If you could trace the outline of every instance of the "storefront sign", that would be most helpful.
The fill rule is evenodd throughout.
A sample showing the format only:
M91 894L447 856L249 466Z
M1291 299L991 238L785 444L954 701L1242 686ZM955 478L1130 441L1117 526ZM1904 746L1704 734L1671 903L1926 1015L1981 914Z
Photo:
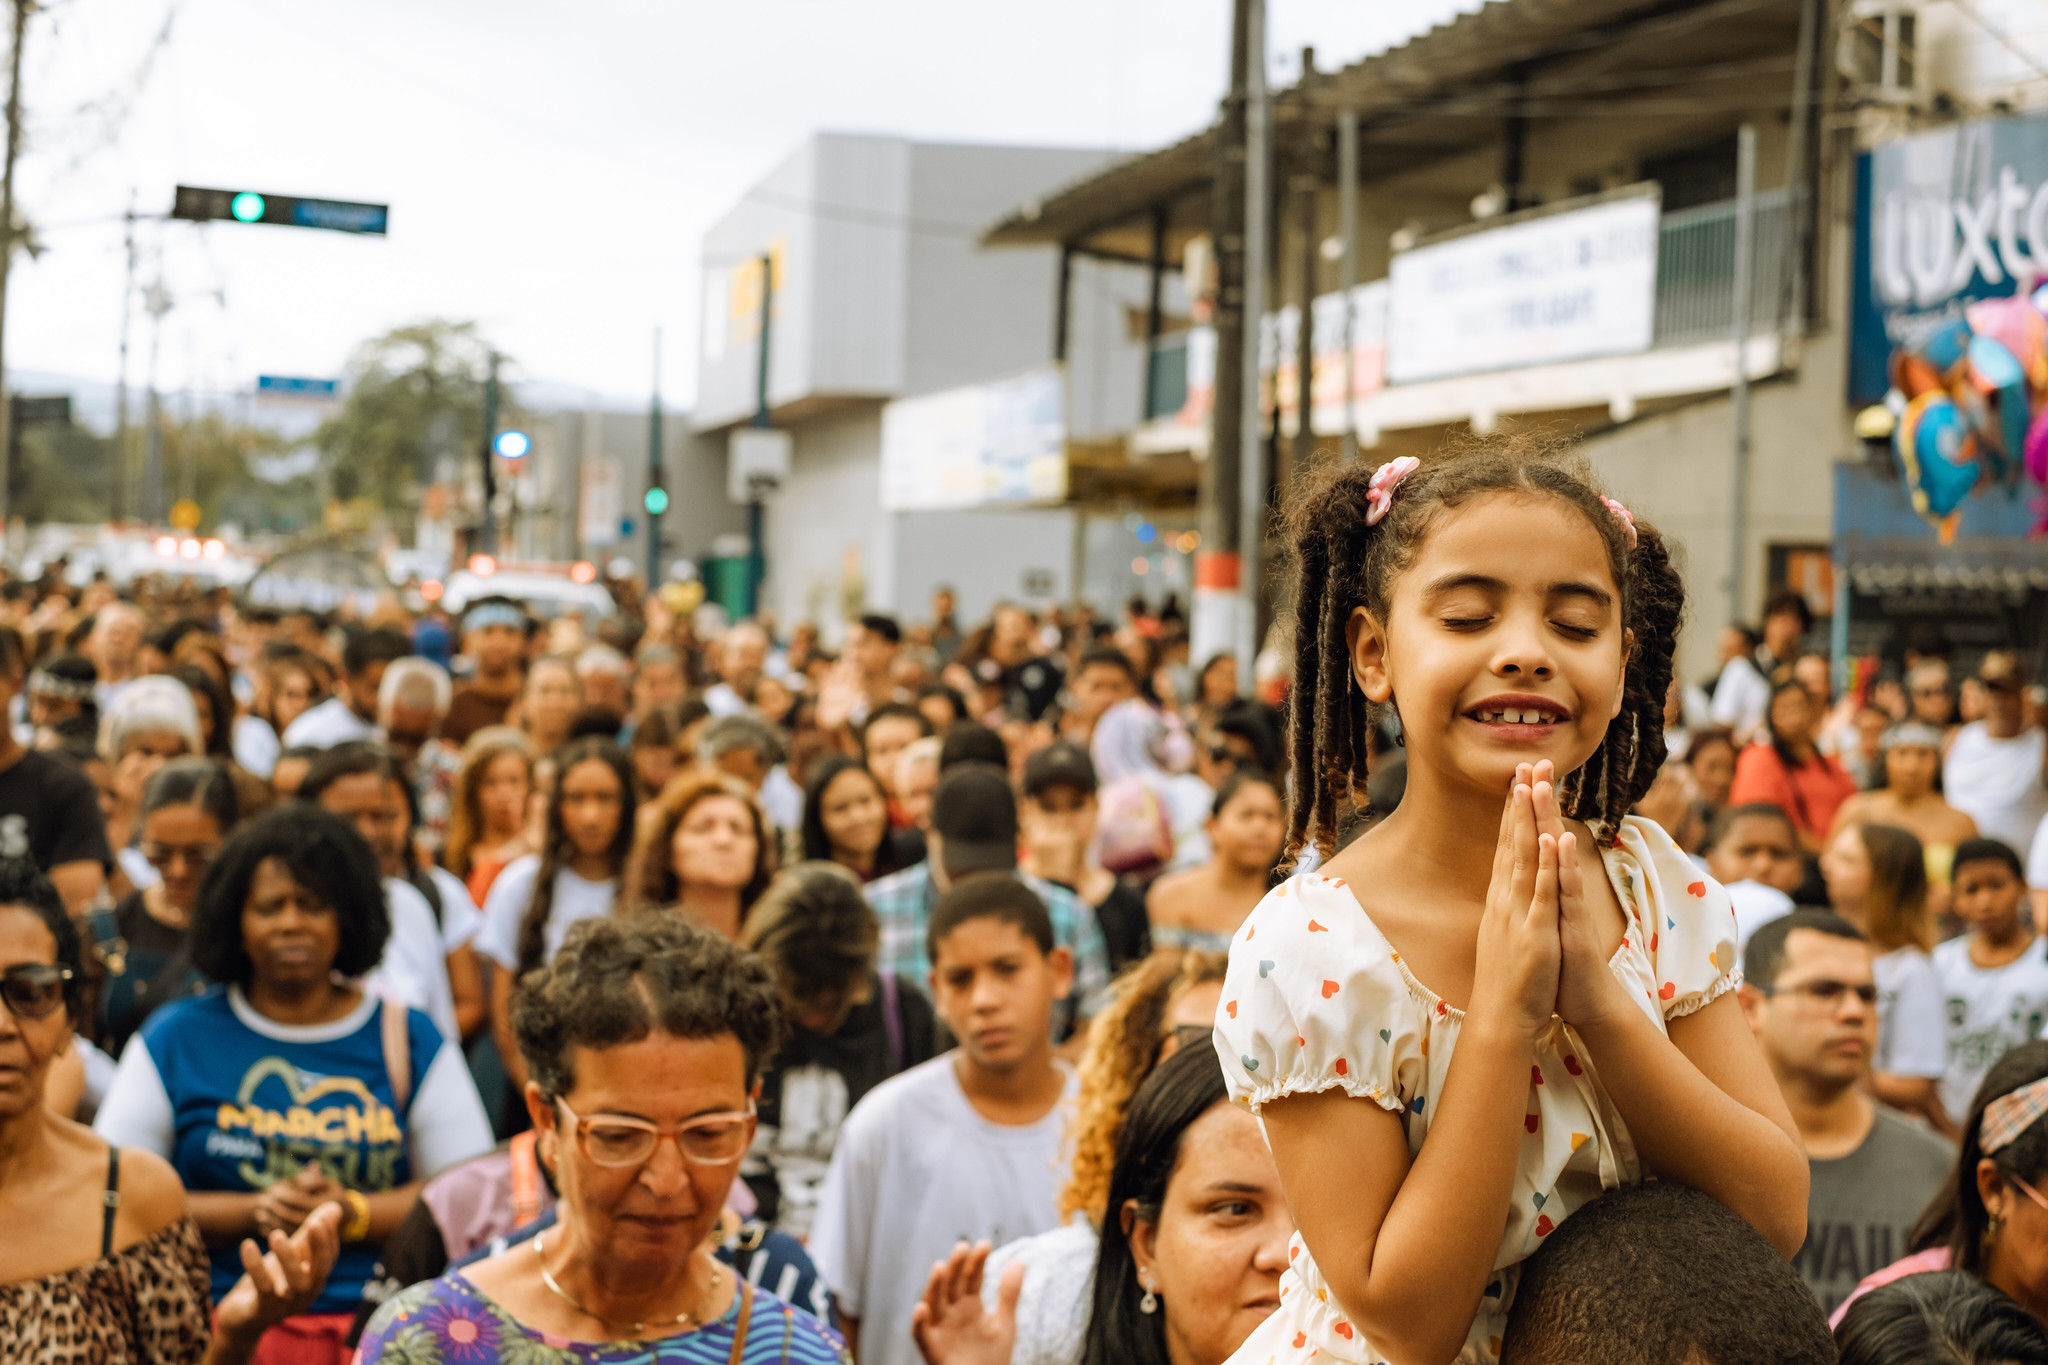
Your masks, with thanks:
M1849 397L1855 403L1876 402L1888 389L1888 362L1894 349L1930 324L1951 315L1969 301L2030 290L2048 273L2048 116L1966 121L1883 144L1858 158Z
M1653 334L1660 201L1653 188L1580 209L1544 214L1502 226L1474 229L1395 255L1390 272L1387 378L1397 384L1507 368L1647 350Z
M880 477L882 507L891 511L948 509L1054 502L1064 499L1067 481L1062 372L1050 366L1012 379L893 402L883 408Z

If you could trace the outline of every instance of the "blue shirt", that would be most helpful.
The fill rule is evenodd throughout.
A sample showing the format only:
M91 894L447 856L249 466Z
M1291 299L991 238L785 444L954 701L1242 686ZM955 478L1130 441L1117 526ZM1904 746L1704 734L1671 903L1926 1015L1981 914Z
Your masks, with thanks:
M412 1181L415 1151L431 1173L458 1152L465 1157L489 1148L489 1133L473 1084L426 1014L408 1010L409 1101L397 1106L382 1042L381 1001L367 996L352 1013L329 1025L290 1027L257 1015L238 992L219 988L155 1011L126 1050L95 1127L110 1141L166 1155L189 1191L258 1192L314 1163L347 1188L372 1195ZM346 1243L312 1312L351 1311L377 1260L375 1245ZM218 1300L243 1273L237 1246L212 1250L212 1292Z

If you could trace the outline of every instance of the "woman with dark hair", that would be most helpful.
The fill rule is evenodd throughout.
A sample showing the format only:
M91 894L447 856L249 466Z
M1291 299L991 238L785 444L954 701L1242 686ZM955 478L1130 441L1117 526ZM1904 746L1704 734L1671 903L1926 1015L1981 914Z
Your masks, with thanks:
M1222 1365L1276 1309L1294 1229L1274 1163L1251 1113L1231 1104L1214 1048L1186 1047L1159 1065L1138 1090L1117 1141L1086 1326L1077 1365ZM924 1299L913 1312L913 1336L930 1365L1009 1365L1015 1335L1015 1307L1024 1277L1021 1264L1004 1271L994 1313L984 1310L980 1283L990 1247L960 1248L932 1272Z
M1907 830L1879 823L1845 826L1829 843L1819 862L1833 909L1864 933L1873 947L1873 967L1879 992L1877 1047L1872 1059L1872 1088L1878 1097L1896 1108L1923 1115L1935 1128L1952 1137L1957 1133L1938 1096L1938 1082L1948 1069L1946 995L1930 956L1936 939L1927 909L1928 882L1921 842Z
M936 1055L935 1014L922 989L890 972L877 971L880 927L855 878L837 862L809 861L780 873L746 922L740 941L768 963L781 993L791 1033L764 1073L758 1101L760 1128L740 1172L755 1195L759 1216L797 1237L808 1237L819 1189L839 1131L839 1120L879 1083Z
M231 1252L247 1272L220 1301L216 1335L208 1342L210 1300L207 1253L176 1172L155 1154L113 1146L88 1129L51 1113L44 1098L51 1067L67 1050L82 1013L83 970L78 936L54 888L26 857L0 860L0 1154L0 1310L0 1358L12 1361L115 1361L218 1365L248 1360L266 1327L309 1304L334 1261L339 1209L331 1206L310 1214L291 1238L271 1233L269 1257L245 1240Z
M837 862L865 883L900 870L916 859L905 857L904 842L890 826L890 795L863 760L846 754L829 754L815 761L806 777L803 795L802 841L804 859Z
M763 812L742 781L717 770L701 769L674 780L642 819L626 876L627 904L635 910L674 908L730 939L738 939L752 910L770 883L776 865L774 837Z
M94 1126L105 1139L155 1153L175 1166L213 1254L213 1290L224 1294L240 1271L235 1249L245 1237L294 1232L320 1203L342 1204L341 1255L311 1312L274 1328L292 1340L299 1360L342 1361L352 1309L376 1263L378 1246L408 1212L422 1179L490 1148L491 1131L461 1054L423 1012L381 1002L354 985L382 956L390 925L375 856L350 824L309 804L296 802L255 818L227 839L203 880L191 925L192 960L221 986L153 1013L126 1051Z
M637 805L629 763L624 753L611 741L594 737L570 742L553 756L558 775L547 800L542 851L516 859L497 877L483 906L484 922L474 941L477 952L498 964L491 983L492 1030L516 1090L526 1082L511 1026L510 997L518 978L546 964L558 950L570 926L583 919L610 915L616 903L634 836Z
M1729 807L1729 798L1739 757L1737 747L1731 733L1718 727L1694 730L1683 762L1690 768L1697 783L1706 821L1710 825L1718 814Z
M1910 1233L1907 1257L1866 1277L1830 1320L1839 1328L1862 1298L1880 1287L1925 1272L1955 1270L1968 1273L2017 1301L2038 1322L2048 1322L2048 1196L2041 1191L2048 1181L2048 1095L2048 1041L2037 1040L2012 1048L1991 1067L1964 1117L1955 1174L1948 1188L1932 1200Z
M1752 743L1740 753L1728 800L1731 807L1768 801L1791 814L1804 852L1817 856L1832 829L1838 809L1856 793L1856 783L1833 756L1821 753L1816 745L1821 710L1802 682L1789 679L1772 688L1768 714L1769 740Z
M1152 943L1158 946L1227 953L1235 931L1270 889L1285 837L1285 802L1276 779L1253 768L1239 768L1225 779L1215 795L1205 829L1211 853L1206 864L1186 871L1166 874L1153 884L1146 898Z
M165 765L146 783L140 807L141 852L160 876L155 883L87 917L100 970L91 1011L95 1044L116 1058L149 1014L166 1003L203 991L207 982L193 962L189 931L203 876L239 817L234 783L218 764L202 758L180 758Z
M1940 1362L1944 1365L2048 1365L2048 1332L2015 1300L1981 1280L1958 1271L1907 1275L1854 1301L1835 1330L1840 1365L1919 1365L1923 1362Z
M642 916L577 924L551 963L521 982L513 1007L518 1043L531 1071L523 1102L559 1191L556 1225L498 1255L399 1292L372 1317L359 1346L362 1365L431 1359L505 1365L544 1360L609 1365L656 1360L686 1365L779 1360L788 1365L840 1365L840 1341L823 1324L727 1268L714 1255L721 1210L756 1127L751 1095L784 1034L778 991L766 964L714 934L673 916Z

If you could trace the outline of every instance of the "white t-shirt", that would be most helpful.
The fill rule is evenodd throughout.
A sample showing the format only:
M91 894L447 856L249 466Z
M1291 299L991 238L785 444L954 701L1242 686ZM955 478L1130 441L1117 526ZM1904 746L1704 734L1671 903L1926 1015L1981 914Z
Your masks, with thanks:
M382 960L362 981L365 991L420 1010L430 1017L445 1038L459 1038L440 931L429 905L416 888L397 878L384 879L391 931Z
M1727 885L1737 928L1737 947L1739 952L1746 952L1747 943L1755 931L1770 922L1792 912L1796 907L1790 896L1777 889L1752 880L1744 880Z
M998 1245L1058 1227L1054 1198L1068 1171L1062 1140L1078 1085L1067 1067L1064 1099L1036 1123L1018 1126L992 1124L974 1109L957 1079L954 1056L947 1053L904 1072L870 1091L853 1109L841 1131L822 1190L807 1250L846 1314L861 1321L861 1365L921 1365L909 1333L911 1310L922 1294L933 1262L944 1259L956 1242L986 1239Z
M1946 1000L1948 1064L1938 1089L1946 1113L1960 1120L1987 1071L2011 1048L2040 1037L2048 1014L2048 944L2038 940L2016 959L2001 967L1988 969L1975 966L1970 956L1968 934L1941 943L1933 950L1932 961Z
M281 746L277 734L268 722L254 715L240 715L234 721L231 742L235 762L250 773L267 781L271 778Z
M1942 987L1928 954L1909 945L1875 957L1872 968L1878 990L1878 1040L1872 1068L1876 1071L1904 1077L1944 1077L1947 1069L1947 1033Z
M528 854L510 863L493 882L482 910L483 924L473 940L477 951L511 972L517 970L520 930L533 897L541 861L539 855ZM578 921L610 914L618 889L618 878L590 882L566 867L558 869L549 918L544 931L544 963L551 960L559 950L569 928Z
M2048 787L2043 780L2044 750L2048 750L2048 737L2037 727L2008 739L1993 738L1982 720L1962 726L1951 745L1943 768L1943 792L1950 804L1973 818L1983 836L2000 839L2017 851L2028 847L2048 810Z
M304 746L325 749L352 741L376 739L377 730L373 725L357 716L338 695L320 703L300 715L287 726L280 740L281 749Z
M2048 817L2044 817L2033 837L2030 850L2026 853L2026 882L2031 888L2048 890Z
M440 931L444 953L452 953L471 942L482 927L482 915L462 880L438 865L430 865L425 869L439 892L442 908Z
M1771 686L1748 657L1737 656L1725 663L1712 694L1709 713L1714 723L1733 730L1739 742L1743 742L1764 724L1767 718L1771 691Z

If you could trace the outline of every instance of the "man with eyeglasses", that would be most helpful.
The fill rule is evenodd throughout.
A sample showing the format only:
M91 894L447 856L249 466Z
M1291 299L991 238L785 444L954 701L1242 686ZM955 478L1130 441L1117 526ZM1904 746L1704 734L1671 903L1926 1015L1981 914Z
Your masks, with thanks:
M1874 1102L1858 1085L1870 1068L1877 1038L1876 986L1869 943L1849 921L1826 911L1797 910L1757 928L1747 946L1740 1001L1790 1110L1809 1158L1808 1235L1793 1263L1826 1310L1832 1311L1864 1276L1902 1257L1910 1227L1933 1195L1945 1185L1955 1162L1954 1148L1945 1140Z

